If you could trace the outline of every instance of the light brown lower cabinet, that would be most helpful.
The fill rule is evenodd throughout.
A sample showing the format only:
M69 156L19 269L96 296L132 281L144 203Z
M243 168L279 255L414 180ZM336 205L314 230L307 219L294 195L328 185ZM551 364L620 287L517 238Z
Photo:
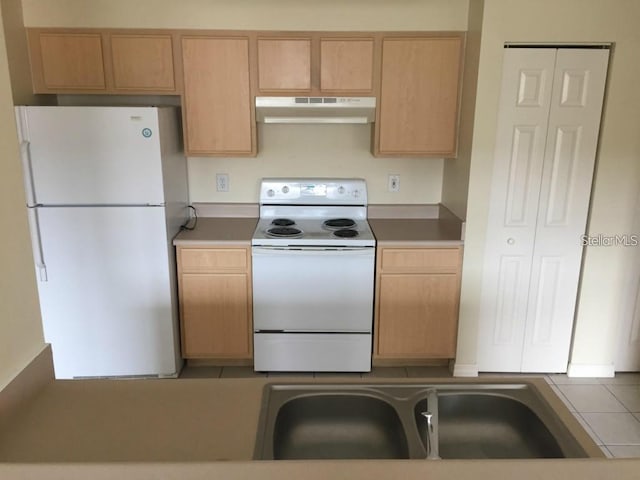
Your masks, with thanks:
M245 247L226 247L222 248L179 246L177 250L182 349L182 356L187 359L207 360L212 364L250 364L252 359L252 317L251 264L250 249Z
M443 248L391 248L379 247L377 254L374 354L374 365L427 363L431 360L454 358L456 348L460 285L461 247Z

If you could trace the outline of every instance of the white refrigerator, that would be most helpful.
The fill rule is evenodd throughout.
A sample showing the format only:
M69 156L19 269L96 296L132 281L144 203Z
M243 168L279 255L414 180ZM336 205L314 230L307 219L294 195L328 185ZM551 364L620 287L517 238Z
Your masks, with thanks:
M98 377L175 377L181 368L175 265L172 239L188 218L187 168L180 137L179 111L175 108L129 107L20 107L16 111L34 256L45 340L52 345L55 375L58 379Z

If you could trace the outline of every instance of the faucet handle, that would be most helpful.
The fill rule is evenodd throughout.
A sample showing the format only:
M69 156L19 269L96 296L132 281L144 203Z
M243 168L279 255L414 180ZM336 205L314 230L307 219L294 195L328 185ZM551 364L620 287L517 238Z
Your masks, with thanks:
M432 418L433 420L433 414L429 411L424 411L426 412L421 412L421 415L426 418L427 423L427 427L430 432L433 432L433 423Z

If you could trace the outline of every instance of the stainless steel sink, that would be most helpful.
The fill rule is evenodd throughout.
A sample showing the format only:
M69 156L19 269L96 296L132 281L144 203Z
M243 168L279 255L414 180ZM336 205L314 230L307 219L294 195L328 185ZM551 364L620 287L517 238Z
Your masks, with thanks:
M402 424L395 409L388 403L376 397L364 395L331 393L299 397L288 401L278 411L273 430L273 459L348 459L409 458L406 438Z
M575 421L570 430L551 405L532 383L470 383L432 384L272 384L265 386L254 455L254 459L422 459L439 457L443 459L520 458L584 458L598 455L599 449L585 434L576 439L572 432L581 428ZM427 430L427 418L432 422L429 434Z
M533 410L516 399L493 393L446 393L438 397L439 456L444 459L519 458L563 458L565 455L557 440ZM415 420L421 438L426 438L426 426L420 413L426 409L426 401L420 401L415 408Z

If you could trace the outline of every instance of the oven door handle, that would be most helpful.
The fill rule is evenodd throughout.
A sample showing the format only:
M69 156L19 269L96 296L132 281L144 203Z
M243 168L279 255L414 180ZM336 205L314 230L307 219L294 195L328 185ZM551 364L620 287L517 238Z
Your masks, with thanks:
M366 256L369 255L373 256L375 252L375 248L371 247L338 247L334 248L330 247L288 247L284 248L272 247L258 247L254 246L252 249L252 255L267 255L271 256L276 255L284 255L288 256L295 255L319 256L330 255L347 255L351 256L358 255Z

